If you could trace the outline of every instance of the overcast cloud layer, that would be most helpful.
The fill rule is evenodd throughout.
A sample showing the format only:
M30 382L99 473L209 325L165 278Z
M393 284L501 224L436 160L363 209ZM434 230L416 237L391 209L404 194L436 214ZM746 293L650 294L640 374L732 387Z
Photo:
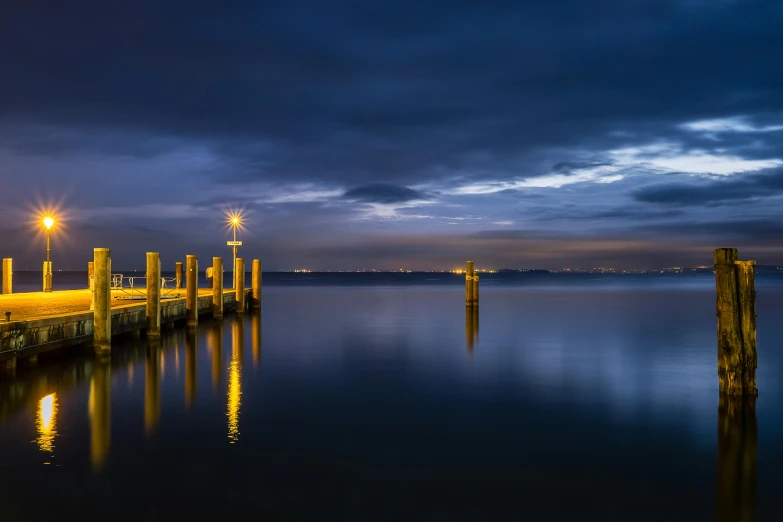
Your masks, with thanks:
M37 206L59 204L69 220L54 236L54 259L59 268L83 269L93 247L112 247L115 267L143 267L145 251L159 251L170 266L187 253L228 256L224 211L242 208L246 216L244 256L263 258L265 269L452 268L472 257L482 267L646 267L711 264L711 248L733 245L760 263L783 263L783 3L759 0L554 0L537 2L448 0L422 2L289 0L279 2L9 1L0 5L0 205L1 256L17 258L17 268L37 268L43 254L41 241L30 244L30 212Z

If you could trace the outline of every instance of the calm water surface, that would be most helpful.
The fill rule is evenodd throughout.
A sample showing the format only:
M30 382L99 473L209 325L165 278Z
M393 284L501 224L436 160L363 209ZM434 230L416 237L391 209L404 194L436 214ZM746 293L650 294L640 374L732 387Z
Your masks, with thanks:
M759 398L755 412L741 404L726 404L719 420L713 276L672 278L550 278L535 282L487 278L482 286L480 315L466 314L460 282L447 276L417 279L411 285L400 279L296 279L280 273L265 286L263 314L204 321L192 336L179 327L165 331L158 346L141 339L116 340L110 361L97 359L88 352L56 354L0 377L0 503L3 520L44 520L72 514L86 520L226 520L236 516L281 520L782 520L783 452L783 285L780 278L758 277Z

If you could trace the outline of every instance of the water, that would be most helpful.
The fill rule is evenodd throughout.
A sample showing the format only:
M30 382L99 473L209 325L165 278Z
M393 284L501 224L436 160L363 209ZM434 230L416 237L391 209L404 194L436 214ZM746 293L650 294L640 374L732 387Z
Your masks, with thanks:
M711 274L674 277L482 277L480 318L465 313L460 277L442 274L350 275L277 274L265 277L263 316L227 317L219 325L205 320L193 337L180 328L164 331L159 348L135 339L115 342L109 364L86 353L41 357L37 367L19 368L15 377L0 376L0 500L4 520L38 520L72 512L81 518L115 520L227 519L238 516L277 520L712 520L739 520L781 520L783 509L779 496L783 464L782 323L783 277L758 276L759 396L755 418L721 416L727 430L719 457L714 290Z

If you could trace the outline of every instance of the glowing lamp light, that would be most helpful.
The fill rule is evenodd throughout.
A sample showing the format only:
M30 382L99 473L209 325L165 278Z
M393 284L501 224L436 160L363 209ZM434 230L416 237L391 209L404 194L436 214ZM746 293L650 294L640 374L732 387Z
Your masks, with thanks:
M54 219L48 216L43 219L43 223L47 230L51 229L54 223Z

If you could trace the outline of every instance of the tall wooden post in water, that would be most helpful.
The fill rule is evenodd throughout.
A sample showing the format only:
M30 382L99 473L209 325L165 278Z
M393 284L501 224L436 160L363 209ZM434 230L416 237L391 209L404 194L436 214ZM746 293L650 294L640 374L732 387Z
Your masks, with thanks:
M466 306L472 306L473 302L473 293L474 271L474 261L467 261L467 264L465 274L465 282L466 286L465 295L465 302Z
M243 258L237 258L236 263L236 272L235 276L236 286L236 313L243 314L246 306L245 293L245 266Z
M158 252L147 252L146 257L146 312L147 324L146 333L148 338L156 338L160 336L160 324L161 320L160 305L161 271L160 257Z
M212 298L213 318L218 319L223 317L223 282L224 278L222 261L222 257L213 257L213 296Z
M181 289L183 286L183 262L175 262L175 278L176 282L175 285L176 289Z
M186 255L187 268L186 279L186 325L189 327L198 327L198 259L196 255Z
M262 272L261 260L255 258L252 263L251 281L252 285L252 293L251 304L253 309L257 309L261 308L261 294Z
M94 248L94 265L95 269L94 282L94 315L93 319L94 345L95 351L99 353L111 351L111 265L110 250L106 248Z
M757 390L755 373L757 365L756 342L755 291L754 281L755 261L737 261L737 249L729 248L721 248L714 251L717 299L716 303L718 323L717 331L718 343L718 364L719 386L721 394L757 396Z
M13 273L12 268L12 258L3 258L2 263L3 280L2 281L2 294L11 294L12 292Z

